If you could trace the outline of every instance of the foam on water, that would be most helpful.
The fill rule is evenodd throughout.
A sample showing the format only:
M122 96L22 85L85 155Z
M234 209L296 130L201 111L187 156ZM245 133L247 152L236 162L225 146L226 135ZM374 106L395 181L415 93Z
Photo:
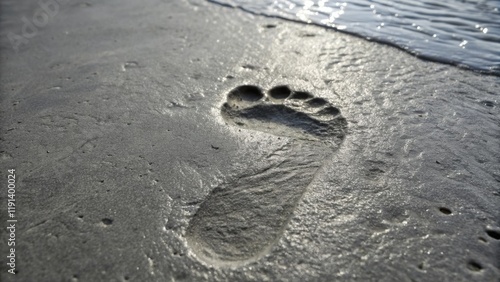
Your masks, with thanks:
M438 1L430 0L419 1L409 0L360 0L338 1L320 0L316 1L302 0L207 0L212 2L241 9L256 14L315 24L330 27L373 40L396 46L420 57L472 69L491 74L500 75L500 0L442 0Z

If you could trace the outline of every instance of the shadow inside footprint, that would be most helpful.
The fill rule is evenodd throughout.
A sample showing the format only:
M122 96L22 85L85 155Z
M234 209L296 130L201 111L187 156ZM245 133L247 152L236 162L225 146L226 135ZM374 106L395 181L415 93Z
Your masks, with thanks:
M227 102L223 104L221 111L222 116L230 123L238 126L282 136L291 137L298 139L329 142L333 144L339 144L343 137L346 126L346 121L340 114L340 110L332 105L325 99L315 97L311 94L306 92L294 92L287 86L278 86L271 89L267 97L263 94L257 99L250 101L244 98L248 95L240 90L241 87L250 88L257 93L263 93L257 86L240 86L229 93Z
M322 98L316 98L310 93L293 91L287 86L277 86L268 91L267 96L258 86L242 85L230 91L221 109L222 116L231 125L292 138L298 142L280 149L282 153L271 152L273 159L260 162L248 173L231 182L223 184L213 190L190 221L186 235L187 242L195 254L201 259L215 266L234 266L256 260L266 254L280 237L297 204L325 158L325 150L334 151L344 139L347 122L340 114L340 110Z
M269 96L275 99L284 99L288 98L291 94L292 92L290 88L288 86L284 85L283 86L279 86L275 87L270 90L269 91Z

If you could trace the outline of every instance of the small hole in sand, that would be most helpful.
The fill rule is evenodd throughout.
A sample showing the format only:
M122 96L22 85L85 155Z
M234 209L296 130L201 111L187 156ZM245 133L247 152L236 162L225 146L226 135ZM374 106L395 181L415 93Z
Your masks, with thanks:
M491 108L495 107L495 103L491 101L485 100L483 100L482 102L481 100L481 104L485 105L483 106L491 107Z
M103 220L102 218L102 223L106 225L111 225L113 222L113 220L108 218L104 218Z
M486 232L488 235L489 236L494 239L499 240L500 240L500 232L496 230L487 230Z
M445 207L440 207L439 210L441 213L448 215L449 215L453 212L451 210Z
M468 265L467 266L468 269L472 271L477 272L481 271L483 268L478 262L474 261L469 261Z

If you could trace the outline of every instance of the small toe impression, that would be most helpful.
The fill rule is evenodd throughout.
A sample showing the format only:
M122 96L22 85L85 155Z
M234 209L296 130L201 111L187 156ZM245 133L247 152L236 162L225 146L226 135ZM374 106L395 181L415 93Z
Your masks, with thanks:
M331 106L329 106L325 108L318 112L318 114L332 117L332 118L339 115L340 114L340 110L338 108Z
M230 106L238 108L247 106L252 104L262 99L264 95L262 91L259 87L251 85L243 85L238 87L237 87L231 91L228 95L228 99L227 100Z
M325 99L321 98L314 98L307 101L307 104L312 107L320 107L326 105L328 103Z
M304 100L309 99L313 97L313 95L307 92L299 91L298 92L294 92L290 97L290 99Z
M277 86L269 90L269 96L274 99L279 100L285 99L289 97L290 96L292 92L290 88L287 86L283 85L281 86Z
M245 101L252 102L260 100L264 95L259 87L251 85L242 85L232 90L229 94L229 98L234 98L240 101Z

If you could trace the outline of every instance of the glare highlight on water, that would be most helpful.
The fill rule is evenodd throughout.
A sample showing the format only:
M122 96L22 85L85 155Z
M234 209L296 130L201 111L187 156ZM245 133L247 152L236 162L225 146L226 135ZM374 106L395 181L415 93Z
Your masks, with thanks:
M340 1L320 0L316 1L308 0L208 0L212 2L241 9L251 13L309 23L325 26L398 47L420 57L473 69L489 73L500 75L500 0L446 0L434 1L426 0L422 1L398 0L358 0Z

